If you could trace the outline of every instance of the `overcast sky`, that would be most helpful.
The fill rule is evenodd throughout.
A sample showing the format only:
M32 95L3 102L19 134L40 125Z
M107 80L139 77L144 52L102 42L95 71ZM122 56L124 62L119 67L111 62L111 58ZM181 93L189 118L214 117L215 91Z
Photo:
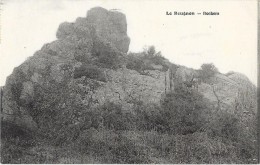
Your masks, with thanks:
M232 0L226 1L222 0L210 1L202 0L194 1L147 1L143 0L129 1L110 1L106 0L100 1L76 0L7 0L3 0L3 4L1 7L1 33L0 56L0 86L4 85L7 76L11 74L14 67L18 66L36 51L40 49L43 45L56 39L56 32L59 24L65 21L71 22L75 21L77 17L85 17L87 10L96 6L100 6L109 9L119 9L126 14L128 25L128 34L131 39L130 47L129 51L136 52L141 51L145 45L154 45L158 51L161 51L164 56L174 63L197 69L204 63L214 63L221 73L226 73L231 70L242 73L248 76L251 81L256 84L257 78L257 0ZM166 11L187 11L200 12L207 11L219 12L220 16L167 16Z

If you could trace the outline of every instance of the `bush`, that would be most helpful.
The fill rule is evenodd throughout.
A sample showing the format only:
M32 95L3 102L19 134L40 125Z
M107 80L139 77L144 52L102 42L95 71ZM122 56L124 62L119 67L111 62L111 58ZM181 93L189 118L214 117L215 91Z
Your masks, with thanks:
M154 56L156 53L155 46L151 45L153 46L149 46L147 50L143 51L149 56Z
M163 111L160 106L154 105L146 105L142 104L137 106L136 106L134 110L136 114L135 116L136 118L136 127L138 130L145 131L152 131L152 130L163 133L169 131L169 126L163 115Z
M48 84L42 85L36 85L34 93L34 102L30 104L27 108L30 115L37 124L39 132L48 140L50 144L61 145L64 143L70 142L75 139L78 134L80 127L75 123L82 122L84 114L88 107L79 100L75 91L76 87L71 87L67 85L62 85L54 83L49 82Z
M144 69L143 70L144 64L144 63L142 59L136 55L134 54L129 54L127 57L126 69L127 68L133 70L135 70L140 73L142 73Z
M220 137L232 140L233 141L237 141L239 130L240 128L238 127L239 121L237 117L233 114L221 112L220 112L216 114L215 119L212 120L209 126L210 127L209 134L212 137Z
M218 71L218 69L214 66L215 65L211 63L209 64L202 64L201 69L200 71L199 69L199 77L203 80L207 79L213 76L220 71Z
M209 64L202 64L201 69L204 71L212 72L213 73L217 73L218 71L218 70L215 66L215 65L211 63Z
M129 130L133 129L134 121L133 116L129 113L122 112L122 106L111 102L108 102L106 103L100 107L99 111L102 119L103 119L103 125L106 129L119 130Z
M254 140L256 140L256 136L253 136L254 132L250 131L246 127L235 114L230 113L226 112L216 112L218 113L212 115L214 115L214 117L211 121L208 126L207 133L211 139L222 139L223 144L232 148L232 153L230 153L229 157L236 157L238 161L243 162L249 163L253 163L252 159L256 157L256 148Z
M177 134L188 134L193 133L199 130L206 122L205 118L201 115L206 111L206 104L201 94L200 94L196 91L192 89L186 88L180 85L180 86L176 87L174 91L170 93L166 94L166 96L162 102L163 116L164 120L167 121L172 133Z
M120 61L119 53L113 52L104 52L104 54L100 54L97 61L101 64L100 66L111 69L116 69L120 68L121 64L121 59Z
M74 74L74 78L79 78L83 76L86 76L87 78L96 79L94 80L104 81L105 83L106 79L106 78L104 74L97 66L91 65L84 65L80 66L81 67L75 69Z
M168 70L168 66L166 65L164 61L165 59L162 55L160 51L158 52L156 52L156 50L154 46L150 46L146 49L144 49L144 58L149 60L151 63L152 65L152 63L156 65L160 65L164 67L163 68L162 71L166 71ZM149 63L147 67L146 65L146 68L149 68Z
M35 146L36 141L34 132L32 132L22 127L16 125L12 123L4 121L1 121L1 163L19 163L19 159L24 155L29 148Z
M122 63L121 56L120 52L116 51L111 45L96 41L97 42L94 42L92 54L93 54L93 56L97 58L95 62L101 67L109 68L110 69L117 69L121 67Z
M126 67L129 69L135 70L142 74L144 74L144 70L154 70L156 69L152 66L155 65L161 65L163 68L159 70L163 71L167 71L169 67L166 64L164 60L166 59L161 55L161 52L156 52L154 46L150 46L148 49L144 49L144 51L140 53L129 53L129 55L127 57Z

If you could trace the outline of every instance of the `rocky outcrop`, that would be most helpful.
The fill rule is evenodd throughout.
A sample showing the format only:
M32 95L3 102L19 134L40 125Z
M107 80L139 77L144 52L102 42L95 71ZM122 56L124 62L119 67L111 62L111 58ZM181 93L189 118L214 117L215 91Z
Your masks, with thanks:
M254 88L252 83L248 80L247 82L239 83L239 81L233 79L232 76L226 76L222 74L217 74L213 77L211 77L208 83L203 83L200 85L198 90L210 101L213 103L215 103L215 107L220 110L224 110L228 111L232 113L239 113L241 114L246 113L255 114L256 112L256 88Z
M109 11L102 8L98 7L92 9L88 11L86 18L77 18L76 23L71 23L65 22L60 25L56 35L58 39L69 40L73 41L79 46L81 44L87 46L90 50L93 46L97 46L94 48L100 48L97 44L103 44L100 46L110 45L118 51L123 53L127 53L130 43L130 39L127 35L127 29L126 16L120 12L114 11ZM63 45L59 42L57 46L65 47L69 50L69 45ZM74 45L74 49L79 48Z
M98 40L103 40L103 42L108 43L112 43L120 52L127 53L129 48L130 40L128 36L126 35L127 31L127 29L126 16L123 14L119 12L115 11L108 11L102 8L95 8L97 9L88 11L86 21L91 24L95 30L96 34L96 37L98 37Z
M73 115L68 111L73 111L78 109L88 111L88 109L98 107L106 102L112 102L122 104L124 110L131 111L134 102L141 101L147 104L155 103L159 103L164 94L173 90L175 86L181 83L189 81L198 75L198 71L182 66L178 66L167 61L165 63L169 69L165 71L163 66L154 64L151 70L146 70L142 74L134 70L127 69L124 64L125 56L129 47L130 40L127 34L127 26L125 14L115 11L110 11L98 7L88 11L86 18L79 18L73 23L64 22L60 25L56 35L58 39L45 45L31 57L18 67L14 69L13 73L7 78L6 84L3 90L3 106L2 119L30 129L35 129L38 127L45 127L50 123L43 123L44 112L49 113L64 111L64 114L71 114L68 118L72 117L73 123L80 122L80 112ZM237 106L243 106L245 111L251 108L249 106L255 106L254 96L255 89L246 78L237 74L231 74L227 75L217 74L211 78L209 82L199 84L197 90L203 94L208 100L223 109L231 110L242 109ZM73 118L78 115L78 118Z
M2 116L3 120L9 121L31 129L36 129L40 124L40 120L36 121L35 116L40 111L44 110L48 111L52 108L60 109L72 106L71 95L76 104L83 105L90 108L100 105L107 101L125 103L123 108L128 110L134 100L143 101L149 103L153 102L158 103L162 94L165 93L165 73L157 70L150 71L149 75L141 75L135 71L127 69L121 66L115 70L103 64L109 60L118 62L114 59L108 59L112 57L121 59L128 50L130 40L127 34L127 25L125 15L116 11L111 11L101 8L94 8L88 11L86 18L79 18L73 23L62 23L59 27L57 33L57 40L45 45L31 57L21 65L14 69L13 73L8 77L4 88L3 101L3 111ZM87 66L92 69L90 73L86 70L82 70L81 66ZM83 76L75 77L76 72L83 72L78 74ZM91 67L96 65L100 67Z
M231 72L225 75L220 73L217 73L208 79L203 81L203 80L199 78L199 72L196 70L182 66L179 66L176 71L171 77L172 84L176 85L184 82L190 82L192 79L197 81L195 81L192 87L202 94L203 94L206 99L213 105L213 109L216 109L229 112L238 114L241 116L248 116L256 114L256 104L257 106L256 97L256 88L250 81L247 77L239 73Z
M95 98L101 103L103 103L106 101L110 101L119 103L123 103L123 105L131 104L134 101L142 101L147 104L152 103L160 103L161 97L165 92L165 73L157 70L149 71L152 76L141 75L137 72L133 70L130 70L123 68L117 71L111 70L107 70L108 82L98 89L96 92Z

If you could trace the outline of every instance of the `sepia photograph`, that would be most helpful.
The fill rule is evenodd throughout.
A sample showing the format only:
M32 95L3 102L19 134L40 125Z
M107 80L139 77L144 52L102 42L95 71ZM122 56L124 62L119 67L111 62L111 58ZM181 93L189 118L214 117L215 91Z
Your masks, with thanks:
M0 158L2 164L257 164L259 152L257 125L257 104L258 14L258 0L210 1L192 0L162 0L158 1L152 0L35 0L0 0L0 85L1 127Z

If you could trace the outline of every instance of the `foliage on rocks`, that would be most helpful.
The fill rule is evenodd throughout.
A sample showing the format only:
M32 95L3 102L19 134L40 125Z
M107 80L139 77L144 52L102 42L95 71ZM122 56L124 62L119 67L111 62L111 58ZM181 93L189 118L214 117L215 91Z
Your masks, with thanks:
M126 67L129 69L135 70L142 74L144 74L144 71L147 70L156 70L167 71L169 67L166 63L165 61L166 59L162 56L161 52L156 52L155 47L153 46L151 46L146 49L143 50L143 52L137 53L129 53L126 58ZM156 65L160 67L161 68L157 68L155 67Z
M213 63L208 63L210 64L203 64L201 65L201 69L197 72L199 72L199 76L202 80L206 81L205 80L213 76L220 71L218 71L218 70Z
M101 81L106 81L105 75L104 74L100 68L96 66L92 65L83 65L78 68L75 68L74 74L74 78L79 78L85 76L88 78L89 78Z
M96 59L95 62L101 67L112 69L117 69L121 67L122 63L122 54L119 52L109 44L106 44L102 42L94 42L94 47L92 53L93 56L97 58Z

